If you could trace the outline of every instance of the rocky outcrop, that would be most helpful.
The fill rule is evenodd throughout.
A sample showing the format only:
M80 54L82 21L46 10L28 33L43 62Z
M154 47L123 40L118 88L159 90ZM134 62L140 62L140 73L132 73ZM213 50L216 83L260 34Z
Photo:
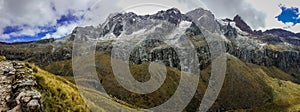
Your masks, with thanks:
M260 35L258 36L263 35L263 32L260 30L256 31L258 30L254 30L242 19L243 18L238 15L236 15L233 20L238 28L243 31L253 35Z
M42 97L41 92L37 91L37 87L36 78L32 75L33 71L32 69L28 68L27 68L25 64L21 62L1 61L0 62L0 92L1 96L0 101L0 111L19 112L33 112L42 111Z
M219 23L220 28L221 32L223 32L224 35L229 38L236 38L238 34L237 33L237 29L234 28L231 24L233 21L229 19L221 20L226 23L225 24L227 23L227 25L222 25Z
M6 57L4 56L0 56L0 61L5 61L6 59Z
M269 66L275 66L285 71L289 71L297 73L300 73L300 64L299 66L300 60L300 53L296 51L275 51L268 48L258 49L260 48L251 49L235 47L230 47L232 48L227 48L229 49L229 53L237 57L243 61L249 63L257 64L259 65L271 67Z
M281 29L269 29L271 30L267 30L263 33L267 33L275 35L282 37L288 37L293 36L297 36L295 33Z
M250 26L246 24L246 22L238 15L236 15L233 20L235 22L237 27L241 29L241 30L249 33L253 33L253 32Z
M271 29L264 32L264 34L268 35L272 35L272 37L278 37L281 41L286 42L290 44L300 46L300 35L298 34L296 34L292 32L281 29Z
M296 33L296 36L300 38L300 33Z
M4 111L8 111L10 108L8 104L7 103L10 99L11 98L10 94L12 93L12 82L13 84L12 80L14 79L14 75L16 71L13 67L13 65L11 63L2 61L0 63L0 94L1 94L0 101L0 110L1 112Z

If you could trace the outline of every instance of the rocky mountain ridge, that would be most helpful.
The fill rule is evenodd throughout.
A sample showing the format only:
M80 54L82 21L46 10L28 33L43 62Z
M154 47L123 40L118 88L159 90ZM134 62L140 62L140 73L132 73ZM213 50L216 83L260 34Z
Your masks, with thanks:
M170 24L174 23L176 28L178 23L175 22L180 22L179 20L191 22L190 28L186 29L186 33L191 37L198 39L204 39L201 31L195 25L197 21L191 21L195 18L205 17L204 23L199 23L202 25L207 25L209 31L219 30L228 38L225 39L227 46L227 51L231 54L237 57L246 62L266 66L275 66L281 68L282 70L295 72L298 73L300 72L300 62L299 45L300 39L293 37L292 33L285 34L279 32L289 32L287 31L281 30L277 33L268 31L264 32L258 31L254 31L244 22L240 16L236 16L233 20L229 21L215 21L214 15L210 12L202 9L197 9L186 14L186 16L182 16L182 14L175 9L171 9L166 11L162 11L157 14L149 16L148 15L140 17L148 21L153 21L157 19L168 18L166 19ZM109 35L109 32L115 33L116 30L121 35L123 31L127 35L131 35L135 30L155 28L158 23L145 22L138 19L136 19L136 25L129 20L127 15L134 15L131 13L126 13L124 14L119 14L109 18L119 18L117 23L115 20L108 19L108 22L100 26L102 27L105 26L102 31L107 32L98 37L102 42L109 41L121 38L123 38L118 36L114 37ZM158 57L154 55L161 53L166 55L161 58L167 66L171 63L176 66L180 62L171 62L168 60L174 60L179 59L173 55L169 56L169 54L176 54L172 49L166 48L168 49L156 50L153 57ZM204 45L197 46L199 54L198 54L201 65L204 69L206 64L210 62L210 54L208 53L209 49L207 45L203 44ZM152 59L145 57L148 59L143 59L142 55L151 55L148 50L142 49L143 47L136 51L140 54L133 54L133 56L139 56L137 57L132 57L132 59L138 59L133 62L140 63L140 60L148 60L153 61L157 59ZM101 50L105 50L109 51L113 46L103 44L105 46L99 46ZM154 41L146 43L150 45L160 44ZM107 23L108 23L112 26L110 30L107 29ZM177 17L177 19L170 19L175 21L170 21L169 17ZM126 26L126 28L116 27L117 26ZM174 16L171 14L177 14L181 16ZM158 15L166 15L161 17L161 16L155 17ZM164 35L166 34L158 33L160 35ZM125 17L121 20L120 17ZM138 28L132 31L133 28ZM161 32L168 32L168 30L164 31ZM171 12L178 12L176 13L169 13ZM156 30L160 32L157 27ZM166 27L161 27L166 29ZM132 24L134 25L127 25Z
M205 68L210 62L210 56L209 49L201 31L197 28L197 24L204 26L210 31L219 31L227 37L222 39L226 42L226 48L229 54L230 53L246 62L267 66L275 66L292 74L299 74L300 70L299 46L300 40L294 36L298 34L286 33L279 33L282 32L287 32L282 30L272 30L264 32L254 31L244 22L240 16L236 16L233 20L229 19L221 20L216 20L213 14L209 11L200 8L189 12L186 14L182 14L178 9L174 8L165 11L161 11L156 14L143 16L135 14L131 12L127 13L117 13L110 15L104 24L94 27L84 27L86 28L77 27L72 34L61 40L48 40L44 42L35 42L20 44L0 44L5 49L0 49L0 54L5 55L8 59L17 60L25 60L34 62L43 67L57 61L61 61L71 59L72 47L72 41L76 36L76 35L88 33L86 36L80 38L88 40L91 38L98 40L97 50L110 52L113 47L111 43L129 35L144 30L149 32L153 28L156 34L148 37L150 39L156 36L162 38L170 32L179 27L182 22L190 23L190 28L180 30L186 30L185 32L193 41L200 44L196 45L201 66L201 68ZM180 68L178 64L177 58L173 48L167 47L160 50L159 49L152 53L150 53L151 49L145 49L145 47L139 46L134 52L131 58L134 63L143 63L143 60L153 61L158 59L164 61L166 65L172 66ZM154 47L164 44L156 40L151 40L144 43L146 46ZM201 17L202 19L199 24L196 20ZM28 49L35 49L34 51L26 50ZM138 34L135 38L139 38ZM164 56L158 56L162 54Z

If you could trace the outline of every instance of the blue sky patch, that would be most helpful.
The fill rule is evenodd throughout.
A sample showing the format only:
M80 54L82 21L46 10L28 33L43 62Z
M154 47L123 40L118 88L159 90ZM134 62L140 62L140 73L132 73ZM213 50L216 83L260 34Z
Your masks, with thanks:
M83 16L79 16L79 17L72 14L70 10L69 13L64 15L63 15L56 20L57 23L54 25L50 25L40 26L36 27L42 31L36 34L33 36L24 35L18 36L10 36L10 38L8 39L0 39L1 42L6 42L10 43L15 42L26 42L30 41L39 40L46 36L48 34L52 34L56 32L58 27L65 25L68 25L79 21L83 19ZM12 33L17 33L23 30L21 29L27 26L25 25L21 26L7 26L3 28L3 33L1 34L8 34L8 35Z
M3 28L3 34L9 34L14 32L18 32L22 30L19 26L7 26Z
M281 10L282 11L280 15L276 16L277 20L285 24L291 22L289 23L293 23L293 26L299 23L300 23L300 18L299 9L295 7L288 8L284 6L280 6Z
M37 40L41 40L40 39L48 34L51 34L56 32L57 31L56 28L52 27L48 27L48 29L46 31L35 34L37 35L31 36L24 35L22 36L13 36L8 39L4 40L1 41L3 42L11 43L14 42L28 42Z
M84 17L78 17L69 12L68 14L64 15L63 15L57 20L57 24L60 25L68 24L78 21Z

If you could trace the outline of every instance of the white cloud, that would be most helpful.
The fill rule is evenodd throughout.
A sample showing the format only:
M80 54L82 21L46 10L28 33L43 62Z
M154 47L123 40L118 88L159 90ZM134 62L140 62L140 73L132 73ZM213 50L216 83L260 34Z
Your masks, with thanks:
M93 4L91 8L90 6L90 11L85 12L84 16L85 18L85 20L81 21L80 26L91 26L91 25L95 26L104 22L109 15L109 14L117 12L118 12L122 9L116 4L120 2L120 0L99 0ZM121 1L126 1L124 0L123 0Z
M7 34L1 35L0 41L2 38L2 40L9 39L11 36L16 37L25 35L28 36L34 36L38 33L42 32L42 30L38 28L26 27L22 27L22 30L21 30L17 32L13 32L9 34Z
M4 34L3 36L2 34L0 41L1 39L5 40L10 38L10 36L6 34Z
M47 34L43 37L41 38L44 39L48 39L52 38L52 35L48 33L49 34Z
M25 35L28 36L32 36L42 31L37 27L50 26L56 26L60 29L52 35L57 38L59 34L71 33L70 32L67 27L63 26L57 26L56 20L58 20L62 15L66 15L69 13L78 17L84 15L88 8L92 7L96 3L99 1L104 1L111 4L98 4L100 8L98 8L98 13L96 12L91 15L87 15L87 17L96 20L95 15L102 15L101 12L107 12L102 7L110 8L114 9L116 6L109 2L111 0L75 0L77 1L71 0L28 0L0 0L0 14L1 12L0 19L1 17L0 26L0 40L8 39L8 37ZM3 29L8 26L18 26L22 31L15 32L8 34L3 35ZM87 25L86 23L90 23L89 25L94 24L92 25L97 25L99 21L91 22L88 18L81 21L77 21L77 24L82 21L82 26ZM90 22L83 22L83 21L87 20ZM92 11L97 11L96 9Z
M74 28L78 26L78 24L76 23L72 23L74 24L70 24L61 26L58 27L56 32L52 34L46 34L46 36L42 37L42 39L46 39L53 38L57 39L58 38L62 38L62 37L67 35L71 32L72 32Z
M181 12L185 13L194 9L201 7L205 7L205 6L201 1L197 0L150 0L152 1L146 0L131 0L129 1L125 0L121 0L118 4L118 6L122 8L122 10L129 12L131 11L136 13L139 14L152 14L157 12L161 10L165 10L173 7L178 8Z
M50 23L54 24L56 19L56 17L49 4L47 1L35 0L28 0L24 1L16 0L2 0L3 3L1 7L3 8L0 10L1 14L0 17L4 19L6 25L14 26L19 25L24 25L35 26L39 25L41 26Z
M254 8L253 5L244 0L201 0L207 7L208 8L214 13L217 18L232 18L238 14L239 15L253 28L256 29L261 27L265 27L266 14ZM261 2L256 2L259 3Z
M237 14L241 15L253 28L265 29L276 28L282 28L287 26L282 23L277 21L275 17L280 13L280 9L277 5L282 4L288 7L294 6L300 8L300 2L295 2L295 0L150 0L90 0L16 0L0 0L0 40L8 39L12 36L18 36L25 35L32 36L45 30L38 27L40 26L54 26L58 28L57 31L51 34L47 34L44 38L59 38L71 32L76 25L82 26L97 25L103 23L109 14L114 12L118 12L123 10L128 11L133 11L139 14L154 13L160 10L169 9L167 8L175 7L179 9L184 13L199 7L211 10L218 18L230 17L231 18ZM70 24L61 26L57 25L56 20L62 16L67 14L70 12L76 16L84 15L84 19ZM21 31L8 34L3 34L3 29L7 26L20 26ZM289 30L296 31L300 31L300 24L290 28Z

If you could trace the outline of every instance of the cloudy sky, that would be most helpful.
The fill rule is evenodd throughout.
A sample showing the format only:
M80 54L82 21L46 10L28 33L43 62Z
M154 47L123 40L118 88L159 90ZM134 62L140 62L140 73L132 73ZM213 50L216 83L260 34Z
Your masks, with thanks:
M97 25L105 21L106 18L110 13L124 11L132 11L141 14L155 13L157 11L174 7L179 9L183 12L187 12L193 9L200 7L210 10L214 13L217 18L233 18L237 13L254 29L259 29L263 30L273 28L284 28L291 31L300 32L300 18L298 8L300 8L300 0L150 0L74 0L0 0L0 41L5 42L10 42L29 41L50 38L61 38L67 35L77 26L82 26ZM281 13L283 9L288 11L285 13ZM287 19L286 17L291 15L294 16Z

